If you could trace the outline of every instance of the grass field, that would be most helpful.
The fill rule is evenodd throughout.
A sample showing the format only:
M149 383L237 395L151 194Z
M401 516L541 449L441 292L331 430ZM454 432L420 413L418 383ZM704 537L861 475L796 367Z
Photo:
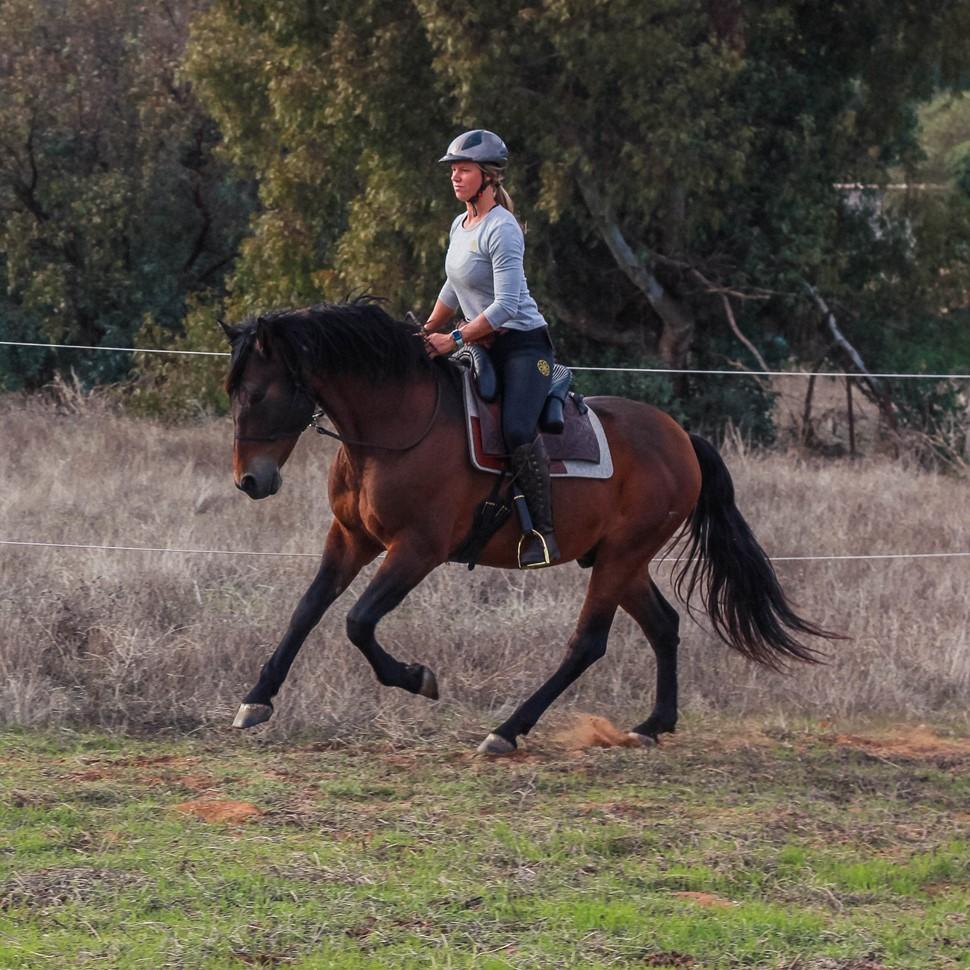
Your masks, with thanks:
M593 718L562 714L534 733L526 750L508 759L482 760L469 753L478 735L447 734L434 745L374 741L346 746L317 741L272 742L263 734L151 742L92 734L8 731L0 736L4 844L0 853L0 968L206 968L582 967L767 968L774 970L890 970L970 967L970 740L924 727L875 729L692 718L658 750L591 747L609 731Z
M290 613L315 571L330 517L324 483L334 447L315 436L305 436L284 471L284 489L274 498L255 503L234 489L230 471L232 429L227 419L174 426L126 417L95 399L66 395L60 400L0 398L5 450L0 465L0 539L61 543L251 551L283 556L196 555L0 546L0 724L136 732L217 730L228 721L287 625ZM349 740L435 737L458 723L495 727L554 670L574 626L590 574L574 564L530 574L450 566L438 568L379 627L380 640L395 656L431 665L439 679L443 699L433 706L378 686L370 668L346 638L344 617L375 571L369 566L310 636L284 687L270 729L276 739L300 735ZM970 558L777 562L781 583L804 616L853 638L830 646L831 663L778 675L745 662L685 615L681 630L682 704L691 713L921 720L942 718L970 729ZM770 556L965 552L970 549L966 479L927 473L902 461L816 462L793 453L758 454L735 445L725 451L742 511ZM637 723L651 711L655 676L652 653L634 622L619 614L605 656L558 703ZM669 564L653 572L669 596Z
M0 468L0 539L25 541L263 552L282 557L1 546L0 560L0 970L27 968L500 968L623 967L891 970L970 968L970 586L966 559L778 561L780 581L805 615L853 638L833 645L829 665L776 674L745 663L694 622L682 623L682 728L658 750L597 747L618 733L588 711L630 727L650 712L655 674L652 654L629 617L617 617L607 654L560 700L510 760L474 758L475 745L552 671L575 622L588 574L573 564L532 575L442 566L381 624L381 639L397 656L433 666L443 689L438 703L381 688L344 633L345 614L374 571L366 570L308 639L267 725L240 737L226 726L312 575L330 516L323 484L333 447L316 440L300 442L279 497L256 504L234 491L229 472L230 427L224 419L176 427L131 419L92 399L66 396L56 401L0 399L5 448ZM743 512L770 556L967 551L966 481L886 460L820 464L793 453L755 454L736 444L726 454ZM668 566L656 578L668 590Z

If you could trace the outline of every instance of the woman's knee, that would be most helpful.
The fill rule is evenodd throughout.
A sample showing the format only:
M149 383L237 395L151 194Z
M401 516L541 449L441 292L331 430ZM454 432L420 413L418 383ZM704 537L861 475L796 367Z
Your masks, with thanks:
M503 425L503 434L508 452L513 452L519 447L523 445L529 444L535 439L537 432L535 424L529 426L519 422L511 422Z

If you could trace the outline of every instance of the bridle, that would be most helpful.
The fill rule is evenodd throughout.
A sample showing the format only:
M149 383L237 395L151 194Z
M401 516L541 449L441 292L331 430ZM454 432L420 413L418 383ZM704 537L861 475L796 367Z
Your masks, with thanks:
M234 441L254 441L271 442L301 435L308 427L312 427L318 434L330 437L348 446L378 449L395 452L406 452L418 446L430 433L438 417L441 401L441 381L437 369L433 371L435 379L435 402L430 419L420 434L411 442L405 445L389 445L348 438L323 426L319 422L326 417L326 412L319 405L312 393L299 378L294 369L287 363L295 391L308 399L315 408L309 420L296 428L267 435L242 435L234 433Z

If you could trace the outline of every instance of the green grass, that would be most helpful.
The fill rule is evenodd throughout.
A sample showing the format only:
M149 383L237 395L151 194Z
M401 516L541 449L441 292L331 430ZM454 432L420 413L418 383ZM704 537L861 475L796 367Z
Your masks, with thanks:
M531 753L502 761L480 761L452 739L411 748L373 743L347 747L266 744L251 736L160 743L77 734L0 733L0 967L192 968L661 967L851 970L970 967L970 754L880 756L838 743L826 732L725 738L717 725L688 723L683 735L655 751L616 749L571 753L534 740ZM175 807L198 799L249 802L263 813L240 823L206 822Z

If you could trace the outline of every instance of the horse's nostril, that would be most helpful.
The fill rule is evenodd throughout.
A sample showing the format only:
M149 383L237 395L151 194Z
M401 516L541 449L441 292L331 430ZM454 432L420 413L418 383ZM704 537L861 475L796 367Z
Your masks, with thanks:
M257 485L255 476L249 473L242 476L237 486L242 491L251 496L255 493Z

